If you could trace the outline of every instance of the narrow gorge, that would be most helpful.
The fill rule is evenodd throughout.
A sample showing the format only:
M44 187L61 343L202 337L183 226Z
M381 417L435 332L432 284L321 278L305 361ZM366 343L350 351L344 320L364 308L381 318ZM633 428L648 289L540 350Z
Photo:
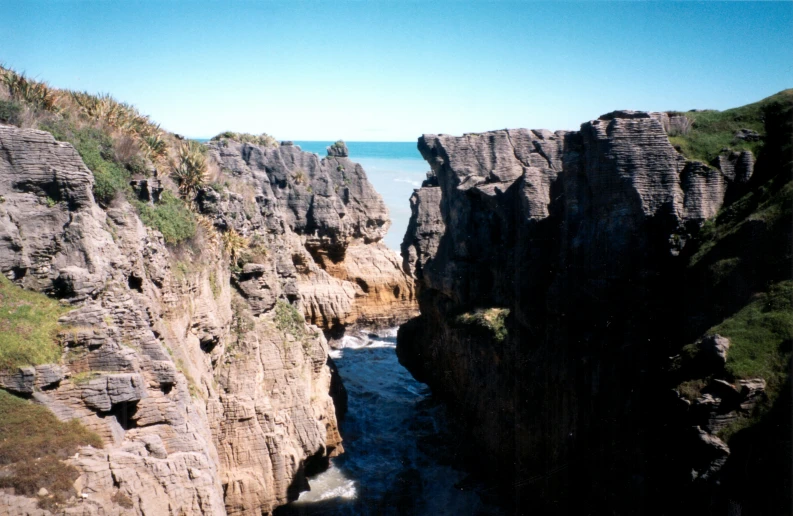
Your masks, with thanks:
M0 516L347 514L700 514L729 515L790 514L791 456L791 343L793 339L793 89L734 110L677 112L614 111L571 131L512 129L456 136L424 134L417 148L432 170L410 199L411 216L399 256L383 242L391 222L386 205L342 140L330 145L323 157L269 136L225 132L201 143L163 130L134 108L109 97L53 89L0 66L0 465Z

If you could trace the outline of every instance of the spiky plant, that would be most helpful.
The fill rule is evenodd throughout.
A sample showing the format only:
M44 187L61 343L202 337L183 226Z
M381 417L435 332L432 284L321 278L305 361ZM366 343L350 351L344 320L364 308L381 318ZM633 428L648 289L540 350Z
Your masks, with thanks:
M160 133L156 133L156 134L142 138L148 151L149 157L153 160L163 158L167 153L167 144Z
M205 147L199 143L190 139L179 148L179 162L176 168L172 171L172 176L179 186L179 190L180 194L184 199L192 202L198 190L205 185L206 179L207 165L205 157Z
M249 240L244 237L233 228L231 228L223 234L222 241L224 250L229 256L233 265L236 265L243 252L249 247Z
M3 70L2 75L2 80L6 85L12 98L29 103L38 108L50 111L56 111L59 98L58 93L43 82L39 82L26 78L23 74L19 74L9 70Z

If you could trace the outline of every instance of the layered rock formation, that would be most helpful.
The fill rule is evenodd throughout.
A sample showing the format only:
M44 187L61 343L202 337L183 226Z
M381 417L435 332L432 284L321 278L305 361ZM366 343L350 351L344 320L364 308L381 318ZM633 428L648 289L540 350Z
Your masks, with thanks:
M384 203L367 179L360 165L349 160L343 143L334 144L324 159L290 144L273 147L264 147L226 139L210 144L211 152L228 183L242 194L229 193L225 186L204 190L198 202L218 228L233 228L241 234L255 239L275 256L267 268L257 272L258 277L285 277L285 294L300 302L307 320L335 334L346 326L357 323L379 326L393 326L417 314L412 277L402 271L399 257L381 242L390 224ZM256 286L244 287L247 297L257 297ZM262 296L273 302L278 293L273 292Z
M212 147L230 183L219 192L208 187L198 204L221 231L236 230L247 238L244 265L238 259L231 266L221 237L206 223L192 241L177 248L166 246L160 233L144 226L132 205L119 197L107 211L98 207L92 195L93 177L71 144L56 142L49 133L0 125L0 271L18 285L57 297L71 309L61 319L62 363L20 368L0 373L0 387L46 405L62 420L77 419L102 437L104 449L84 448L68 461L81 473L75 486L79 498L60 510L69 514L267 514L306 488L305 471L343 451L331 391L331 367L324 330L363 320L385 321L412 314L412 281L380 241L388 224L386 209L359 166L342 157L324 160L293 147L267 149L234 143ZM3 492L1 514L47 513L34 508L35 502ZM305 324L295 309L305 308L310 324ZM132 500L132 508L118 505L119 496Z
M686 160L670 143L666 130L681 123L665 113L616 111L582 125L580 131L508 130L461 136L423 135L417 145L433 171L411 199L412 217L402 247L405 269L416 276L421 315L400 327L397 351L402 364L451 404L476 443L473 461L486 467L490 477L499 479L513 510L558 513L636 514L661 512L689 500L684 494L693 480L713 486L730 450L716 435L719 428L683 406L671 389L668 357L730 313L704 307L703 290L691 292L686 266L703 222L715 216L727 198L744 191L756 166L751 152L724 155L716 166ZM752 391L733 387L735 394L721 409L751 411ZM752 277L755 289L787 277L782 268L766 274L780 277ZM748 299L743 291L732 294L739 306ZM770 231L758 235L770 242Z

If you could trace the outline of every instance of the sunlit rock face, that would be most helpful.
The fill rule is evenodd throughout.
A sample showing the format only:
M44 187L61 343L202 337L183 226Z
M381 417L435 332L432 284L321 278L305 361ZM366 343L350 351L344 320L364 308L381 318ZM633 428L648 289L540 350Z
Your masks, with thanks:
M103 449L84 448L68 460L80 473L70 514L268 514L306 489L305 469L343 452L331 390L329 347L321 328L301 322L298 309L310 304L306 286L314 277L326 280L338 296L321 298L329 321L353 322L367 310L355 302L366 297L357 283L332 277L315 263L309 249L324 249L323 242L353 244L348 276L368 280L373 304L412 302L412 280L401 271L396 258L374 253L387 222L387 213L360 169L344 160L351 172L345 188L370 203L345 206L340 197L328 194L325 200L338 202L341 215L321 228L300 234L292 229L318 225L320 201L303 206L279 204L272 191L295 190L294 179L261 176L259 184L231 178L222 194L208 188L199 205L221 231L236 227L260 254L240 268L231 267L220 236L204 224L187 247L167 247L160 233L143 225L134 208L121 197L103 211L92 196L93 177L71 145L57 142L48 133L0 125L0 272L18 285L55 296L71 309L62 318L62 363L25 368L0 375L0 387L34 399L65 420L77 419L104 440ZM4 492L1 504L23 513L37 502ZM317 161L316 157L285 147L281 159ZM368 261L381 268L370 278L359 261ZM120 496L131 501L131 508L116 504ZM388 289L392 297L382 296L374 287ZM248 149L248 157L264 150ZM308 322L326 322L319 315Z
M401 259L382 242L390 224L387 209L382 199L369 182L362 167L347 158L346 148L330 147L329 156L322 159L295 146L263 147L227 140L210 144L211 154L223 173L238 190L239 196L207 189L200 198L201 207L219 228L231 227L250 238L261 240L270 253L270 277L284 278L284 293L300 302L307 320L335 335L346 326L362 323L380 327L393 326L417 314L412 277L401 269Z
M401 363L453 406L471 440L473 459L501 484L505 500L516 508L565 513L586 508L636 515L665 497L666 489L683 489L694 455L720 454L715 431L704 440L693 434L680 437L686 426L670 406L678 402L663 376L671 344L691 342L708 327L685 314L683 273L689 237L706 220L715 216L729 191L742 188L755 166L751 153L724 158L721 168L687 160L669 143L667 114L617 111L583 124L579 131L506 130L460 136L423 135L417 145L433 172L411 199L412 215L402 246L403 267L416 277L421 315L400 327L397 350ZM687 459L685 449L699 449Z

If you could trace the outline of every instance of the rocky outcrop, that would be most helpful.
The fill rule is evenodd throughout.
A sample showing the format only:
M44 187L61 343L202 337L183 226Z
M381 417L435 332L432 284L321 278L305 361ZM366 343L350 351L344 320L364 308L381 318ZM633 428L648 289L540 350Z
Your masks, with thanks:
M62 420L77 419L105 441L102 449L85 448L67 461L78 469L77 498L60 511L69 514L267 514L305 488L305 467L342 452L333 403L327 341L319 328L310 325L284 326L275 307L300 302L300 284L290 247L297 234L287 232L290 223L316 224L318 210L292 210L287 203L280 208L285 219L257 216L264 233L272 230L271 251L232 274L217 234L201 226L189 248L168 248L157 231L144 227L131 204L119 198L105 212L93 201L92 176L70 144L56 142L48 133L0 126L0 271L18 285L55 296L71 309L61 320L62 363L20 368L0 374L0 386L46 405ZM385 212L364 218L365 206L357 205L314 234L318 242L344 234L363 242L373 242L387 223ZM36 504L4 492L12 514L24 514ZM242 193L226 190L231 207L248 208L245 185L240 183ZM370 186L351 183L347 186L362 198L379 199ZM256 209L275 209L277 199L261 197ZM133 502L131 509L116 504L119 493ZM232 212L214 214L218 222L230 218ZM159 185L138 190L159 193ZM283 176L282 189L294 181Z
M421 315L400 327L397 351L401 363L452 405L475 443L473 460L498 480L515 509L574 514L583 510L638 514L673 490L691 481L691 467L677 445L706 448L696 476L714 479L730 451L716 436L715 421L705 416L696 432L664 433L672 424L691 425L690 418L673 419L677 397L670 399L662 378L669 350L691 336L691 328L674 325L690 316L680 309L683 269L690 252L686 245L704 222L718 213L730 191L738 191L752 176L754 161L750 152L722 157L719 167L685 159L670 143L667 132L683 123L664 113L617 111L581 125L580 131L506 130L461 136L423 135L417 145L433 172L411 199L412 217L402 245L403 267L416 277ZM728 409L739 411L745 397L737 392ZM501 327L487 313L509 314ZM713 353L726 347L716 338ZM667 444L653 448L654 439Z
M322 159L291 144L274 147L264 147L230 140L210 143L211 155L221 171L219 181L226 181L228 185L205 189L199 199L200 207L219 229L230 228L251 239L252 246L260 249L258 256L250 256L256 265L246 263L238 281L247 299L263 299L265 304L272 303L278 294L273 290L276 276L284 279L283 294L299 303L308 320L333 334L349 325L362 322L377 326L393 326L416 314L413 279L402 270L398 256L381 242L390 224L386 206L367 179L362 167L348 159L346 146L338 142L329 148L327 157Z

